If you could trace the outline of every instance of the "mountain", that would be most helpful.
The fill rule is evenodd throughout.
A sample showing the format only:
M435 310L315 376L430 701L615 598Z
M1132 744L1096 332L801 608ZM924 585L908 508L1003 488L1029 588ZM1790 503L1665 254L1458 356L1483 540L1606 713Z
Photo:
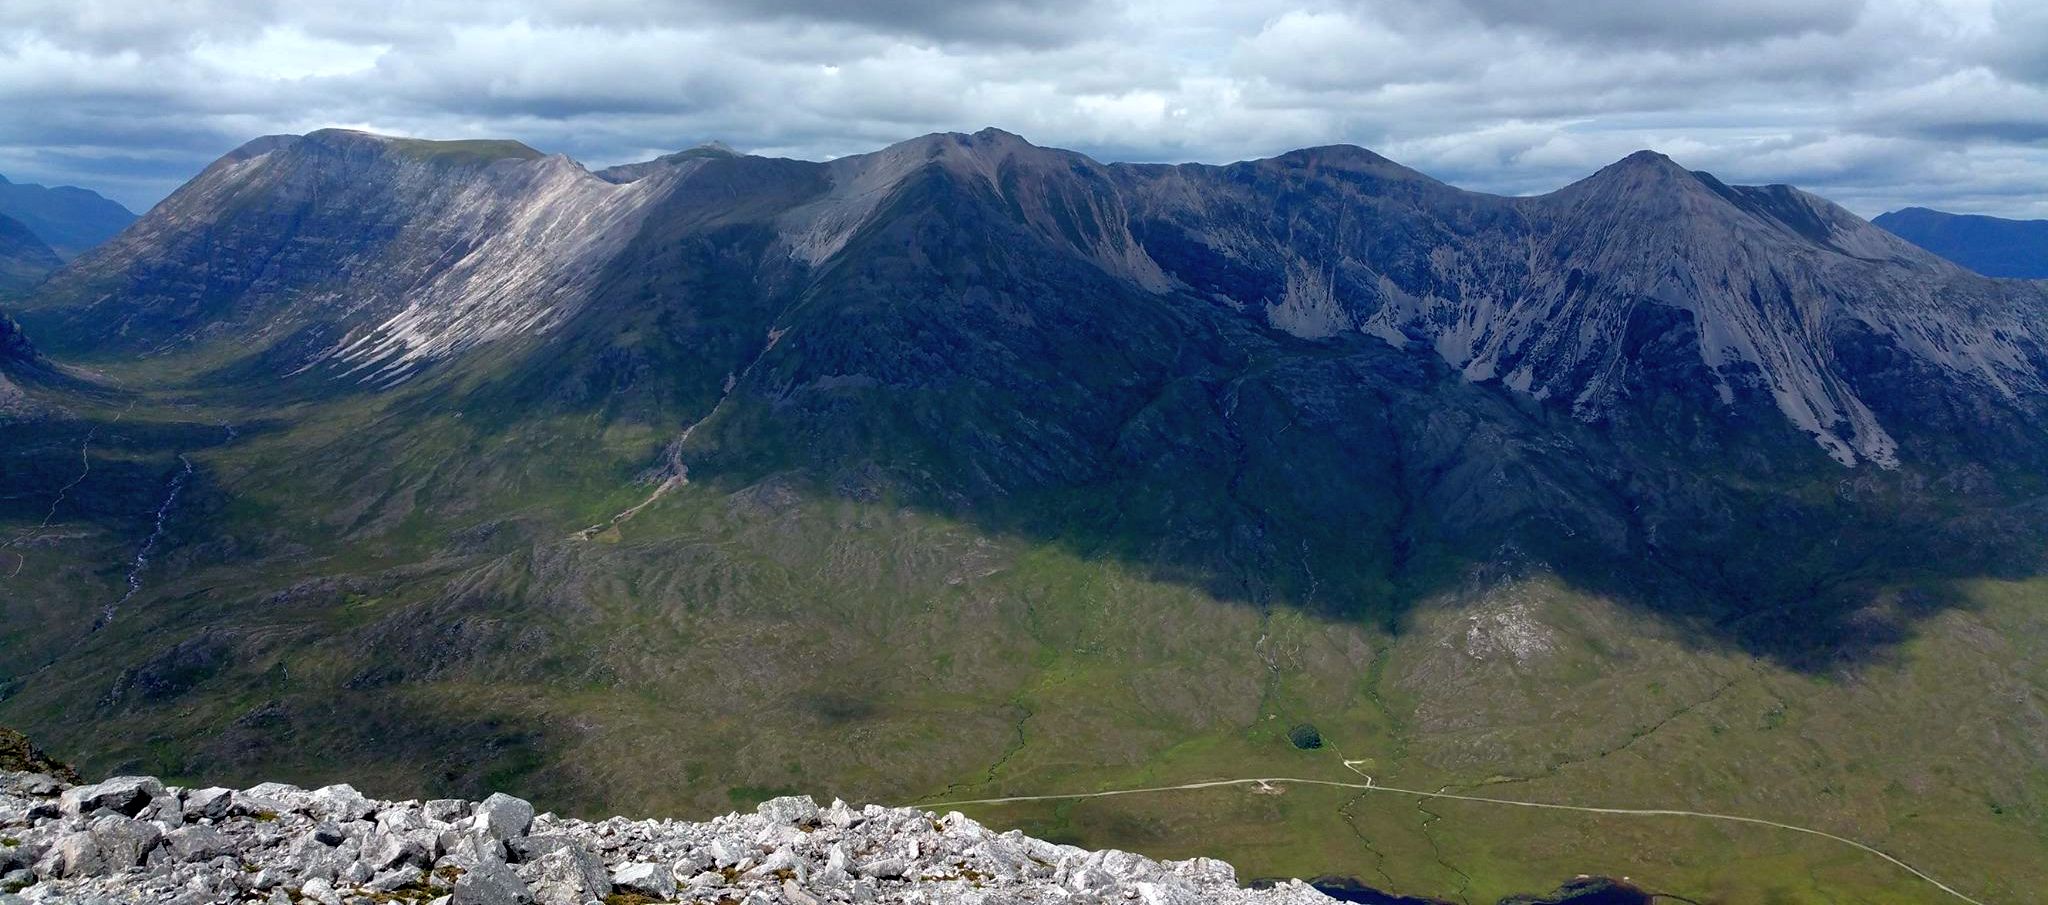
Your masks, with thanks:
M1501 786L1496 795L1798 817L1972 875L1994 896L2044 883L2037 767L2048 733L2029 697L2048 687L2041 627L2048 286L1978 277L1793 187L1729 185L1645 151L1548 195L1512 199L1460 190L1357 147L1316 148L1227 166L1106 164L996 130L931 135L822 164L700 149L599 172L513 142L431 142L331 130L250 142L15 305L45 355L98 384L62 390L68 416L0 436L0 563L21 593L1 597L0 714L91 769L236 776L349 776L410 795L524 789L561 809L715 812L802 788L891 800L1021 795L1245 776L1371 777L1410 788ZM1330 789L992 807L991 814L1055 838L1235 856L1260 875L1355 874L1377 889L1495 899L1611 863L1694 899L1872 899L1896 888L1893 867L1802 849L1758 869L1786 840L1599 824L1570 852L1541 816L1366 805Z
M109 239L135 220L137 216L121 205L89 190L70 186L47 187L34 184L14 183L0 176L0 214L20 221L67 261Z
M1881 214L1871 223L1945 258L1986 276L2029 279L2048 279L2048 220L2014 220L1978 215L1959 215L1924 208L1912 207Z
M63 264L57 255L20 221L0 215L0 297L21 292L32 287Z

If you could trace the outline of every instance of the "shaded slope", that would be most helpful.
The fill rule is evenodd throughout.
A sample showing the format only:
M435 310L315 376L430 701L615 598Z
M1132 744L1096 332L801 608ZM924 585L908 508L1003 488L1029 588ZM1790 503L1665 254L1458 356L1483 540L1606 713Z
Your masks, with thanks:
M408 142L339 131L261 140L221 161L122 238L46 286L27 311L71 349L195 351L231 335L238 359L214 376L245 401L322 398L326 387L405 387L374 429L322 453L410 488L432 477L437 517L460 517L543 469L612 473L621 492L682 477L734 491L780 475L811 492L900 499L953 518L1140 565L1151 574L1259 607L1282 603L1389 622L1475 567L1539 568L1710 626L1703 638L1812 663L1864 650L1846 621L1869 590L1909 577L2034 568L2041 362L2035 287L1973 278L1793 188L1730 187L1645 151L1547 197L1511 199L1460 191L1358 148L1321 148L1225 167L1110 166L992 131L934 135L822 165L697 150L599 174L517 145ZM460 466L405 458L456 417L500 452ZM605 448L589 461L548 436L572 423L596 425ZM1816 493L1866 461L1901 473L1858 475L1855 494ZM336 500L365 491L323 478Z
M136 215L117 203L89 190L70 186L48 187L33 184L13 183L0 176L0 214L20 220L39 238L67 261L108 240L137 219Z
M62 265L61 259L22 222L0 214L0 300L33 288L50 273Z
M2048 279L2048 220L2015 220L1979 215L1962 215L1915 207L1880 214L1872 223L1914 244L1979 273L1993 277Z

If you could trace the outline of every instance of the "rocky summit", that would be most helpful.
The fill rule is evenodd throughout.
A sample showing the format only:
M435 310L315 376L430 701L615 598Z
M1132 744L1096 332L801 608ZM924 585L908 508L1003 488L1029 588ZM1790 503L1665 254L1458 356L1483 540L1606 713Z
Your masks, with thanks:
M1207 858L1162 862L1119 851L1088 851L1011 832L997 833L960 814L834 802L823 809L807 796L782 797L702 823L614 818L595 823L543 813L519 798L497 793L484 800L378 801L344 784L310 790L269 782L245 790L177 788L152 777L117 777L92 785L69 785L46 773L0 772L0 905L31 903L266 903L270 905L360 905L400 902L446 905L641 905L664 902L782 905L837 903L1257 903L1274 905L1331 901L1299 881L1259 890L1241 889L1231 865Z

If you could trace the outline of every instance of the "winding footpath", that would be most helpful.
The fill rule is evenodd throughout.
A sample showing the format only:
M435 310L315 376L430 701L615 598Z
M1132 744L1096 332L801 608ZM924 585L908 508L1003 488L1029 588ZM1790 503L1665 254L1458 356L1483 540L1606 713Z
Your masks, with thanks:
M100 430L101 425L94 425L88 431L81 442L79 455L82 467L80 473L68 483L58 489L47 512L39 524L9 541L0 548L10 548L49 527L55 518L57 511L72 490L85 481L91 472L90 447ZM17 560L8 578L17 577L26 562L26 555L19 551L10 551L15 553ZM116 414L108 425L118 424L127 413L126 409Z
M926 808L1099 798L1254 785L1254 791L1272 794L1284 785L1319 786L1411 796L1422 800L1439 799L1474 802L1516 807L1624 816L1685 817L1764 826L1824 838L1866 852L1892 864L1961 901L1975 905L1986 905L1898 858L1862 842L1812 828L1753 817L1678 809L1611 808L1536 802L1451 793L1445 790L1431 792L1380 785L1369 775L1358 770L1353 761L1346 761L1344 766L1363 777L1364 782L1357 782L1289 777L1270 777L1217 780L1165 786L1110 790L1100 792L1018 796L933 802L917 806Z

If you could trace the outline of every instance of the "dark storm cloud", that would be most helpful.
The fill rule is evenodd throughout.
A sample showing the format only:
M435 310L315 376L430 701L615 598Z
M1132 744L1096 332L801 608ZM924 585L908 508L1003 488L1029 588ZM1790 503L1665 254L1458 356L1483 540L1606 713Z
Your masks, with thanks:
M0 172L21 179L89 184L146 206L219 154L256 135L341 125L433 137L507 136L600 165L640 159L713 138L758 152L819 158L857 152L932 130L996 126L1109 159L1221 161L1334 142L1362 143L1446 179L1494 192L1546 191L1643 146L1735 180L1797 182L1871 213L1907 202L2021 216L2048 216L2040 191L2048 166L2048 5L2028 0L1327 0L1247 3L1216 0L882 0L866 4L808 0L359 0L350 4L227 0L11 0L0 24Z

